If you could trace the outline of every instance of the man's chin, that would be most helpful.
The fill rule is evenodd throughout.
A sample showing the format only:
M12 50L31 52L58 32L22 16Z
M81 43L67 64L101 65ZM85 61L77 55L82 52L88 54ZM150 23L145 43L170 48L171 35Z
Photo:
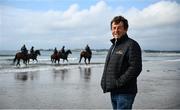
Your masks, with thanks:
M117 39L122 37L124 34L120 35L114 35L113 38Z
M120 38L120 36L116 35L112 37L116 39Z

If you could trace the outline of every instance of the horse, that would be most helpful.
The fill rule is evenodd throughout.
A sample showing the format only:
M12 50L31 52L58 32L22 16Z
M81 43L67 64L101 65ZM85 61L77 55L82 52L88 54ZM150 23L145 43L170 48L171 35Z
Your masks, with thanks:
M20 60L22 59L24 64L27 66L28 56L28 55L21 52L18 52L18 54L17 52L13 61L13 63L14 65L17 59L17 63L16 66L18 66L19 65L20 67Z
M68 50L64 53L63 54L60 50L57 54L52 54L51 57L51 61L52 63L56 63L57 60L59 65L60 59L63 59L63 63L65 59L68 63L68 59L67 59L69 54L72 54L71 50Z
M87 65L86 59L88 59L88 64L90 64L90 59L91 61L92 54L91 50L89 51L81 51L80 56L79 64L80 62L81 64L81 59L84 58L85 65L86 63Z
M34 62L35 59L37 63L38 62L37 57L39 55L41 55L40 50L35 50L34 53L28 54L28 65L31 58Z

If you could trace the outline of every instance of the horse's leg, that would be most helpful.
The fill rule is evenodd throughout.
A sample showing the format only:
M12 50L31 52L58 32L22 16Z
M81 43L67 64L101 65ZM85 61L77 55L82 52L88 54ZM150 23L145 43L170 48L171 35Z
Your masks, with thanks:
M81 63L82 56L80 56L79 64L80 63Z
M37 58L36 60L35 58L36 62L38 62Z
M86 59L85 57L84 60L85 64L87 64Z
M55 60L51 58L51 62L53 63L54 61Z
M90 62L91 58L88 58L88 64L90 64Z
M25 64L25 60L23 60L24 65Z
M27 66L27 62L25 62L26 67Z
M27 60L23 60L23 62L27 67Z
M51 61L53 64L53 60L51 56Z
M18 59L16 66L18 66L19 65L20 67L20 59Z
M17 58L16 54L15 57L13 61L13 64L15 64Z
M52 63L55 63L55 59L52 59Z
M18 65L18 59L16 65L17 67Z

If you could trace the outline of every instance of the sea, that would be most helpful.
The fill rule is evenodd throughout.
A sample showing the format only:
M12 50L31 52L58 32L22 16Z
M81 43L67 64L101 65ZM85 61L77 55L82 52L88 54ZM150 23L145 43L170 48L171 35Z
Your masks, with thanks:
M41 55L36 57L38 61L39 62L30 60L30 63L27 65L23 64L22 60L20 63L22 65L18 66L17 67L14 63L13 65L13 60L17 52L21 52L18 50L0 50L0 75L1 73L20 72L28 72L39 71L50 70L57 67L59 69L67 69L78 68L80 64L82 67L83 65L86 66L84 62L84 59L81 60L81 63L79 63L80 54L81 50L72 50L72 54L69 54L68 58L68 62L66 61L62 62L64 61L61 59L60 60L60 64L54 63L52 63L50 57L53 53L53 51L49 51L45 50L40 51ZM158 61L165 61L167 62L180 61L180 52L178 51L142 51L142 58L143 62L146 62L151 61L149 62ZM92 53L91 65L88 66L96 66L94 67L101 65L101 66L105 63L105 59L107 54L107 50L93 50ZM88 63L88 60L87 61Z

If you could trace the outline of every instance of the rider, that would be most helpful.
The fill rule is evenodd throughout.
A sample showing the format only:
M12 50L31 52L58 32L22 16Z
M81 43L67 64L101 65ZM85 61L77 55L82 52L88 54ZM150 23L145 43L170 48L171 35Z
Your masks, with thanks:
M30 54L34 54L34 47L32 46L30 50Z
M25 44L21 47L21 51L23 54L27 54L28 52L27 48L26 48Z
M54 53L55 54L59 53L58 52L55 46Z
M61 50L61 51L64 55L65 52L65 48L64 50L65 46L63 46Z
M86 53L87 52L90 52L91 54L91 50L89 46L88 47L88 43L85 48Z

